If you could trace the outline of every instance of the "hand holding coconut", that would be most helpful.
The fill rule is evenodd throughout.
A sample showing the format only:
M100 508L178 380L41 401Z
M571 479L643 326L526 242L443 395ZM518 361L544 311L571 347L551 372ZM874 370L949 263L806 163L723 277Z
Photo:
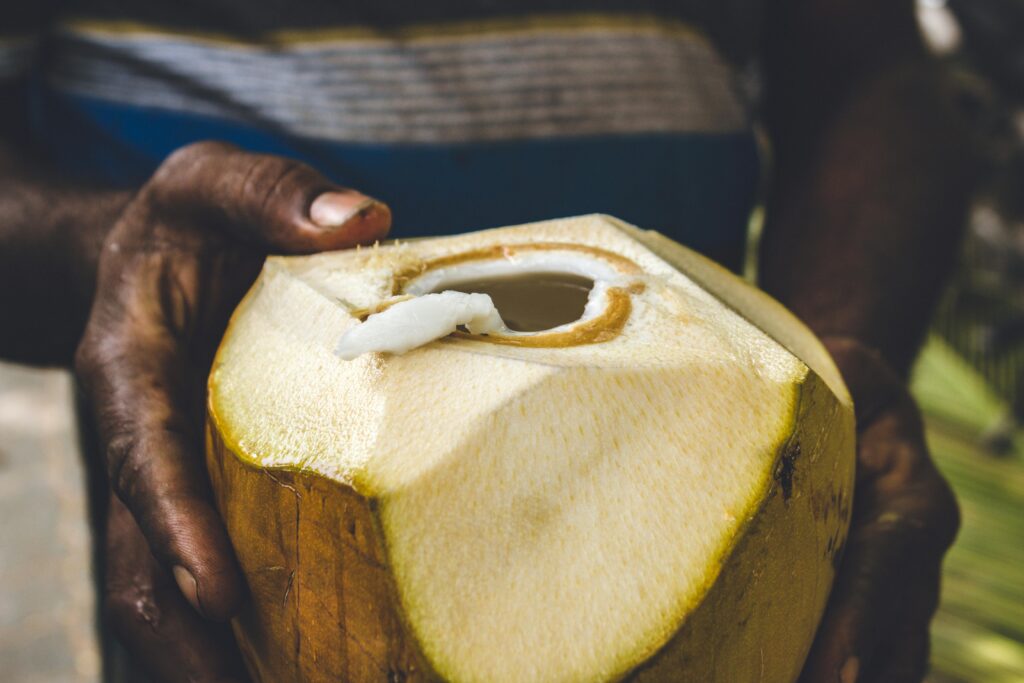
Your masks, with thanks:
M915 683L925 676L928 659L930 622L938 604L941 561L957 533L959 512L952 491L929 457L920 413L903 380L876 353L850 337L826 337L822 339L840 368L857 406L858 428L857 480L853 520L842 565L830 603L801 680L807 683L822 681L887 681Z
M106 240L100 264L98 289L88 329L77 359L95 408L115 490L129 505L112 500L109 530L109 604L114 621L129 647L163 679L243 676L229 633L198 617L178 590L206 617L230 617L242 599L241 584L227 538L207 493L208 486L200 463L199 424L204 406L202 382L229 313L256 275L264 249L298 253L348 246L384 235L390 218L385 208L354 192L343 192L340 204L356 211L347 219L334 201L315 203L315 197L334 188L310 170L280 159L249 155L221 145L192 146L173 156L129 205ZM908 670L920 662L927 622L934 605L938 561L951 536L948 492L927 460L910 404L900 397L872 420L861 419L862 492L845 566L805 676L809 680L874 671L871 662L884 662L879 671ZM899 625L914 647L901 650L868 638L881 622ZM856 365L832 345L855 396L873 394L857 388L861 379L879 376L877 371ZM869 610L894 605L905 607L898 615L874 614ZM889 468L891 460L913 466Z
M338 188L306 166L282 158L249 154L223 144L199 143L174 153L130 202L106 238L98 267L98 284L88 325L75 362L94 410L113 491L108 527L107 608L116 630L132 652L163 681L243 678L229 631L198 616L220 621L229 618L243 601L244 589L225 530L210 498L202 460L202 423L205 381L211 358L232 309L252 282L267 251L302 253L372 242L386 234L391 220L387 207L355 191Z
M293 231L298 253L316 249L309 239L318 237L305 213L316 183L300 184L291 192L274 190L288 211L274 209L261 221L259 211L223 200L196 201L193 210L161 217L171 198L189 207L180 195L159 186L163 178L231 176L231 163L275 166L280 160L253 157L224 148L203 146L174 157L128 210L108 239L100 269L99 295L79 357L80 371L89 382L115 486L132 511L113 499L109 526L111 605L123 639L163 677L243 676L228 631L212 628L186 605L176 588L204 615L220 619L231 615L241 599L237 570L224 532L207 496L207 485L195 452L196 424L180 416L193 415L203 407L200 384L230 309L254 277L260 258L259 248L244 242L246 225L266 225L250 239L286 250ZM919 532L922 524L942 523L946 493L919 446L919 433L906 434L907 403L904 399L883 403L894 419L862 422L866 434L881 434L861 441L862 471L879 474L866 478L868 489L867 524L855 528L846 572L838 578L839 589L805 674L808 680L830 679L832 671L854 672L875 645L865 639L877 624L861 606L883 605L893 588L903 586L926 606L909 612L913 623L926 626L935 585L901 581L894 573L904 566L909 539L928 545L919 556L922 571L934 571L949 539ZM890 396L895 385L877 379L888 377L832 345L858 396ZM375 214L355 216L356 236L345 230L326 234L322 247L341 246L386 230L387 211L372 203ZM884 485L893 478L871 455L881 453L916 463L888 496L870 494L875 479ZM705 287L721 278L682 250L673 264ZM471 323L471 331L509 333L494 319L475 330L477 318L492 318L492 308L472 306L452 320ZM798 350L831 387L843 384L812 346ZM743 308L752 320L773 318L770 300L755 298ZM136 625L154 618L158 616L160 639ZM677 669L663 656L660 677ZM140 585L150 612L139 610ZM300 177L310 171L299 166L291 175ZM901 662L919 661L912 650ZM208 225L228 225L229 235ZM511 334L504 343L523 344ZM141 304L161 300L158 308Z

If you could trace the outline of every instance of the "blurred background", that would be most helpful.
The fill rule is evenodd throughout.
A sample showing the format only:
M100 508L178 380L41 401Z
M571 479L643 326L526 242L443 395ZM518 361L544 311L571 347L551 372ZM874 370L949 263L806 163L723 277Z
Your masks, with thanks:
M1024 197L1024 0L918 0L919 21L930 47L950 71L990 160L975 203L959 268L937 312L928 342L913 374L913 389L926 413L930 445L942 471L952 482L961 504L964 525L945 565L942 604L933 626L932 683L1019 683L1024 680ZM93 607L83 474L77 455L70 380L63 372L32 370L0 363L0 631L0 680L22 683L98 683L99 662L92 625ZM756 214L751 227L756 242L758 223Z

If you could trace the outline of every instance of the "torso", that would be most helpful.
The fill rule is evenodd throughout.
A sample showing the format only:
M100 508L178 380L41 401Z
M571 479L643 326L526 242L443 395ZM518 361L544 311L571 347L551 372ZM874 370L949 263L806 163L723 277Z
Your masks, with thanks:
M170 0L82 0L65 9L51 43L35 128L63 165L115 182L139 182L174 148L200 138L228 139L250 149L302 157L338 181L388 201L396 214L395 236L438 234L600 210L663 232L733 266L737 265L757 177L757 160L747 107L736 75L753 50L754 2L704 0L672 3L599 0L444 0L440 2L292 0L177 2Z

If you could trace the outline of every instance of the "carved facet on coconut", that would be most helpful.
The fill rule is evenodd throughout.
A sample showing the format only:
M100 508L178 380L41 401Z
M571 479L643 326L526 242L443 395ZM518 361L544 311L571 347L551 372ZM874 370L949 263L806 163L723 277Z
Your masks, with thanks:
M209 380L208 462L213 486L253 598L234 626L247 663L258 681L732 681L796 679L822 612L849 520L853 473L854 428L851 401L835 367L816 339L778 303L702 257L662 237L604 216L587 216L450 237L297 258L272 258L232 319ZM515 302L515 277L543 281ZM583 306L564 320L554 313L555 300ZM577 300L557 287L584 288Z

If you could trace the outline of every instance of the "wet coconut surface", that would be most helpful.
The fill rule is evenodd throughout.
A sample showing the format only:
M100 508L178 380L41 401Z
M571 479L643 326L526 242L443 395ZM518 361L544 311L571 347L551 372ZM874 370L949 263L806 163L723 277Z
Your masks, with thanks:
M455 291L465 293L481 293L489 295L508 328L520 332L535 332L547 330L581 319L594 282L590 278L563 272L532 273L483 278L445 283L435 291Z

